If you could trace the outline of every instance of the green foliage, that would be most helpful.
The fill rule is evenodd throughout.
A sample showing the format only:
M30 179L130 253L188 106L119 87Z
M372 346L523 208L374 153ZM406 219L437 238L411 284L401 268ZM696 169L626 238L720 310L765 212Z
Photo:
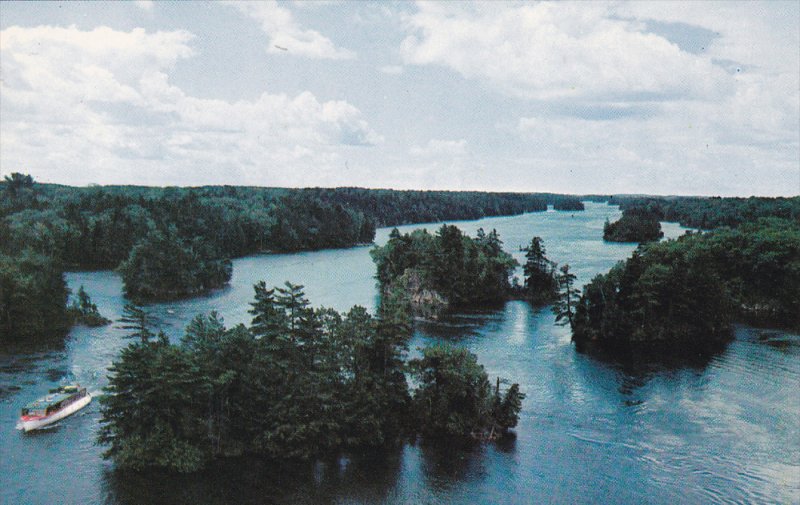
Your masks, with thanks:
M619 204L623 212L631 208L643 209L654 214L662 221L678 222L684 226L707 230L722 227L734 227L763 218L773 217L800 222L800 195L789 198L775 198L759 197L739 198L671 197L667 198L643 197L614 197L608 202Z
M556 199L553 205L554 210L561 211L582 211L586 209L583 203L580 199L573 197L562 197L557 199Z
M362 307L353 307L347 314L310 306L301 286L287 283L281 288L267 289L263 281L254 286L256 298L252 304L253 326L227 329L217 313L198 316L189 323L179 346L169 344L163 336L154 342L145 310L127 305L123 325L137 341L124 349L110 370L107 394L102 400L102 419L98 442L109 446L105 454L124 469L160 468L178 472L196 471L213 458L251 453L277 460L311 459L338 451L391 444L414 431L412 402L406 378L406 355L412 327L407 299L399 294L386 296L375 318ZM480 423L470 427L497 434L515 426L523 396L515 385L504 394L490 389L484 372L480 391ZM451 373L468 375L483 371L473 357L447 365ZM424 429L425 434L438 435L439 431ZM460 405L451 405L461 417Z
M413 409L417 430L424 435L439 437L482 437L506 430L516 425L524 396L519 391L519 387L516 383L503 395L499 390L500 381L496 382L498 387L493 391L483 366L479 364L475 355L464 349L446 345L435 345L424 349L422 357L410 362L411 374L418 386L413 394Z
M210 455L204 443L204 426L201 418L197 417L197 399L204 386L199 382L200 375L189 354L177 347L164 342L136 342L125 348L109 370L109 384L104 389L105 395L100 399L102 416L98 442L110 446L104 456L113 458L119 467L137 470L152 467L182 472L189 472L201 469Z
M443 225L434 236L421 229L409 234L401 235L395 231L385 246L374 248L371 253L377 268L377 278L384 293L391 291L395 287L401 285L407 290L411 300L418 306L440 299L451 306L459 306L497 302L506 299L510 290L509 277L518 263L502 249L502 243L494 229L487 235L481 228L474 239L466 236L456 226Z
M230 260L220 258L211 247L199 240L189 241L181 239L174 227L170 227L166 232L155 230L150 233L140 242L133 247L127 260L123 261L118 268L123 280L125 292L129 296L139 298L171 298L195 294L227 284L232 274L232 266Z
M13 256L0 252L0 340L30 338L66 333L70 322L66 307L68 291L60 265L50 257L26 250Z
M556 276L557 292L557 296L552 308L553 312L556 316L556 324L563 326L569 324L571 328L574 327L574 322L575 314L581 292L573 286L577 277L569 271L569 265L565 264L559 269L559 273Z
M133 303L126 303L123 309L123 316L117 321L122 324L118 328L130 331L126 338L139 339L142 344L147 344L154 335L152 331L152 323L146 311L141 307Z
M74 324L81 324L92 327L104 326L112 322L100 314L96 305L92 302L90 297L81 284L76 296L68 310Z
M26 248L53 258L73 269L100 269L121 268L128 294L142 298L157 298L192 295L227 282L228 259L260 251L295 251L349 246L372 242L376 226L455 219L468 219L546 210L548 203L559 201L560 195L500 193L372 190L357 188L322 189L250 188L246 187L154 188L119 186L80 188L38 184L29 176L15 173L0 181L4 198L0 199L0 250L13 255Z
M710 233L688 235L675 240L648 245L636 251L631 258L613 268L608 274L597 276L584 290L575 315L574 338L580 341L598 341L611 346L629 345L633 343L663 343L685 347L705 346L729 337L731 321L737 317L762 323L800 328L800 224L791 221L772 219L743 225L736 229L722 228Z
M632 207L625 210L622 217L617 221L612 223L606 222L604 226L604 232L603 237L605 241L622 242L647 242L659 240L663 235L660 223L656 214L646 209L636 207Z
M530 245L525 249L526 255L526 262L523 267L524 277L524 290L526 298L535 304L545 304L554 300L558 293L558 286L556 278L556 263L549 260L546 256L546 252L543 240L539 237L533 237Z

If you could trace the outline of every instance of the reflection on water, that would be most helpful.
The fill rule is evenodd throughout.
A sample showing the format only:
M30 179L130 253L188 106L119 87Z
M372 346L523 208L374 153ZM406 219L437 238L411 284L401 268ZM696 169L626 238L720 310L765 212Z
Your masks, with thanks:
M13 428L21 406L63 381L79 381L97 394L107 382L105 371L127 341L118 327L74 328L66 340L32 341L0 348L0 503L218 504L239 503L663 503L800 502L800 335L737 326L733 341L714 353L673 360L624 359L576 351L566 328L555 326L551 311L514 301L498 307L450 315L437 322L418 323L410 351L431 342L448 341L475 351L490 376L512 379L527 394L516 436L486 445L405 443L400 447L293 466L250 458L219 461L199 475L185 476L114 471L94 443L99 415L98 401L44 433L23 435ZM277 286L288 280L303 284L312 303L345 310L356 303L373 309L377 298L368 246L353 249L251 257L235 260L231 286L198 298L150 305L149 310L162 322L165 332L175 340L195 314L217 310L229 325L249 323L248 304L253 298L252 285L260 279ZM552 212L458 223L466 232L496 228L516 259L524 259L518 249L536 235L543 236L550 258L570 265L583 283L630 254L634 245L602 243L602 223L619 215L617 209L589 203L585 213ZM119 277L110 272L69 273L70 288L84 285L104 316L119 319L124 304ZM668 237L682 233L677 225L665 226ZM390 230L378 230L377 242L384 243Z

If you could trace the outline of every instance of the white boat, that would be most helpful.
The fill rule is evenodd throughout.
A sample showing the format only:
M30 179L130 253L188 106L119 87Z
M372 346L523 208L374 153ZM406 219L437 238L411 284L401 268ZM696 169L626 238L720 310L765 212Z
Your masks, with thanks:
M76 412L90 403L92 398L85 388L81 388L80 385L69 385L50 390L47 396L30 403L23 408L16 428L26 432L44 427L68 416Z

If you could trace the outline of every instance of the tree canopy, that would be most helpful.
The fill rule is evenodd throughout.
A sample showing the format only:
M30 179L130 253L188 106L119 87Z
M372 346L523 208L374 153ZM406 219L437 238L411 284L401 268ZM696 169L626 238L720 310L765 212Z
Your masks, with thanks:
M500 434L516 425L523 397L518 385L491 388L486 373L469 351L447 347L424 351L424 359L407 364L406 355L411 328L408 304L403 297L387 295L375 317L358 305L344 314L310 305L301 287L287 282L283 287L268 289L262 281L254 286L255 298L251 305L252 327L226 328L218 314L199 315L188 325L179 345L170 344L165 338L152 339L155 330L144 309L128 305L121 321L133 341L113 362L102 402L102 418L98 441L107 446L106 457L112 458L119 468L161 468L181 473L202 469L211 458L255 453L276 460L315 458L344 450L393 444L405 435L481 437ZM420 385L412 392L405 377L410 370L420 378ZM431 411L426 398L435 398L446 410ZM456 420L449 428L441 424L442 415Z
M702 346L729 338L731 322L736 318L759 323L774 324L796 328L800 327L800 226L797 222L772 218L744 224L735 229L721 228L712 232L690 234L678 239L640 247L628 260L619 264L605 275L599 275L585 287L575 314L573 329L576 341L598 341L611 346L625 346L636 343L677 345L684 347Z

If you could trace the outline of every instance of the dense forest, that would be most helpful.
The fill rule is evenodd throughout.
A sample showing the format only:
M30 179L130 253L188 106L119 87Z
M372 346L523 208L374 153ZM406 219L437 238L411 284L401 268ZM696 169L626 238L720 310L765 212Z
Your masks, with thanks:
M678 239L642 246L627 260L614 267L607 274L598 276L585 287L574 314L573 335L577 342L598 342L610 347L628 347L633 344L663 344L679 349L702 347L729 338L732 320L744 320L756 323L800 328L800 223L796 220L763 218L732 228L723 227L712 232L688 234Z
M523 266L524 280L521 285L516 277L512 276L518 264L514 258L502 249L502 243L495 229L488 234L482 229L478 230L474 239L464 234L454 225L443 225L433 236L424 229L419 229L407 234L400 234L397 229L393 230L387 243L381 247L375 247L371 252L377 271L376 277L382 293L399 290L407 295L416 316L437 318L444 309L500 303L512 298L528 300L535 305L548 304L558 299L560 275L556 263L547 258L543 239L534 236L529 246L523 249L526 253L526 261Z
M564 197L556 200L553 205L554 210L561 211L582 211L586 209L583 203L579 198L573 197Z
M0 293L0 338L29 336L64 331L73 317L65 304L69 294L60 272L66 269L119 269L127 295L141 300L188 296L225 285L231 277L231 258L263 251L281 252L347 247L373 241L376 226L454 219L469 219L544 210L568 196L545 194L373 190L357 188L303 189L235 187L161 188L118 186L80 188L36 183L31 176L15 173L5 177L0 188L0 252L3 256Z
M408 360L406 355L411 328L408 305L403 294L386 294L375 318L358 305L344 315L329 309L310 307L301 287L287 282L284 287L268 289L262 281L254 286L255 298L251 305L252 325L227 328L215 313L198 316L188 325L180 345L170 344L163 334L156 335L143 308L128 305L121 323L135 341L123 350L112 366L102 406L101 428L98 438L118 467L134 469L157 468L180 472L198 471L212 458L253 453L277 461L312 459L343 450L391 445L406 436L474 438L493 439L516 425L524 396L516 383L508 386L498 378L493 385L472 353L445 345L426 348L419 359ZM416 387L412 391L406 379L407 373Z
M629 207L624 210L621 218L614 222L606 222L604 226L603 239L607 241L620 242L647 242L659 240L663 235L658 215L649 209L641 207Z
M623 196L612 196L607 202L612 205L619 205L624 212L630 209L645 209L656 216L659 221L679 222L682 226L706 230L724 226L735 227L741 224L754 221L762 217L776 217L800 222L800 197L783 198L751 197L747 198L719 197L635 197Z
M512 288L509 279L517 265L516 260L502 250L502 242L494 229L488 234L479 229L475 238L464 235L458 227L451 225L444 225L433 235L422 229L406 234L393 230L386 245L374 248L371 253L377 269L377 279L383 293L398 288L408 293L416 312L431 316L445 308L499 302L506 300Z

